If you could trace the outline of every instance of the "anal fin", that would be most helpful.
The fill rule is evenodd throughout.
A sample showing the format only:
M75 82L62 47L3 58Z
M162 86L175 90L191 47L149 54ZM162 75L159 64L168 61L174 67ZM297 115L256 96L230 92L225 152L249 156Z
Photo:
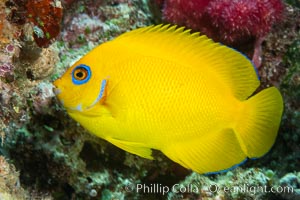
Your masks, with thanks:
M230 168L245 160L247 157L244 152L243 152L236 136L232 129L225 129L218 132L214 132L203 136L198 138L194 138L183 141L178 141L177 143L166 146L162 151L164 154L174 161L185 167L201 174L222 171Z
M143 144L134 142L124 141L112 138L104 138L108 141L114 145L130 153L135 154L141 157L153 160L152 154L152 150L149 148L144 146Z

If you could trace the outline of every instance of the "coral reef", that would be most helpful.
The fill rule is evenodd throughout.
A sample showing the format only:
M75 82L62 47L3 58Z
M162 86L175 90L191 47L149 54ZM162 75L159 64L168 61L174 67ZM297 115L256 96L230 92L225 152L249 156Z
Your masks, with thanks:
M34 45L30 45L26 44L28 45L22 47L22 51L20 53L19 58L16 62L15 60L16 65L22 66L22 69L26 71L27 77L31 79L32 80L36 80L45 78L52 74L54 71L54 67L58 60L58 53L55 45L52 45L47 48L42 48L44 49L34 47Z
M185 178L186 179L178 184L178 188L185 188L181 190L189 191L187 193L183 192L179 193L177 189L173 189L168 195L168 200L183 199L211 199L215 200L224 199L281 199L281 198L293 200L299 198L300 193L299 186L299 173L297 174L290 173L279 179L276 174L271 170L263 170L250 168L246 170L242 169L239 169L232 171L213 177L208 177L193 173Z
M299 123L300 117L299 112L300 108L299 99L299 82L297 77L299 77L299 57L300 43L299 45L300 36L299 32L300 16L299 9L294 7L288 6L286 20L279 26L274 27L276 31L273 31L266 39L266 41L263 46L264 58L264 65L259 71L261 76L262 86L265 87L272 85L279 87L283 96L285 104L285 110L282 118L282 122L278 137L272 151L270 152L268 157L264 159L265 161L261 163L260 167L267 164L274 170L276 170L282 177L285 172L299 171L299 158L300 148L299 150L300 134L299 132L300 128ZM282 38L279 41L278 38ZM279 166L278 163L282 163Z
M8 17L9 21L15 24L22 25L28 22L32 22L32 34L36 43L40 47L48 47L58 35L60 32L60 24L62 17L62 8L60 0L43 0L39 1L33 0L11 0L6 2L6 6L10 8L10 13Z
M281 187L287 187L294 188L294 191L291 193L282 193L280 194L283 198L288 199L295 200L300 198L300 174L299 172L297 173L289 173L287 174L279 180L279 183Z
M38 46L43 47L48 47L49 45L52 41L51 40L55 38L60 32L60 24L62 17L62 11L61 2L58 0L45 0L41 1L29 0L28 1L26 5L27 9L27 19L33 23L34 24L33 31L33 36Z
M27 195L23 188L20 186L19 175L14 166L8 163L6 159L2 156L0 156L0 199L3 200L20 199L24 199Z
M54 97L51 82L62 74L66 68L97 45L112 39L126 31L151 24L152 20L147 1L131 0L101 0L81 1L65 0L61 1L64 8L62 24L59 35L44 48L38 46L34 37L34 24L23 11L27 9L25 3L30 0L9 1L0 1L0 138L2 145L0 145L0 199L98 199L227 199L281 199L290 200L299 199L299 177L300 107L299 103L300 39L299 29L300 11L295 3L286 7L286 16L281 23L275 25L262 44L263 63L259 71L263 88L273 84L281 89L285 103L285 110L277 141L271 151L261 159L251 160L235 170L216 175L205 176L193 173L177 165L158 152L154 152L155 161L143 159L128 153L88 133L67 115ZM260 191L256 192L224 191L214 192L216 188L236 187L244 184L249 188L258 186L269 189L273 187L293 187L294 193L282 192L268 193ZM155 5L163 6L163 0L156 0ZM144 185L150 187L144 191L137 188ZM204 7L205 0L195 6ZM170 188L169 192L163 194L163 188ZM154 191L155 186L162 189Z
M283 6L281 0L260 1L246 0L221 0L194 0L187 2L183 0L165 0L163 8L163 17L165 21L192 29L200 32L215 40L238 49L252 57L253 62L259 67L260 66L261 46L265 36L270 32L272 26L282 18ZM160 7L162 3L158 1L158 7ZM254 52L250 51L254 49Z
M297 0L286 0L287 4L288 2L289 4L294 6L295 7L300 8L300 2Z
M1 48L0 57L0 77L7 77L9 80L11 76L12 76L14 68L13 62L13 58L18 56L20 49L20 45L17 39L20 32L18 28L18 27L15 26L9 23L6 19L5 9L5 5L4 2L0 2L0 50Z

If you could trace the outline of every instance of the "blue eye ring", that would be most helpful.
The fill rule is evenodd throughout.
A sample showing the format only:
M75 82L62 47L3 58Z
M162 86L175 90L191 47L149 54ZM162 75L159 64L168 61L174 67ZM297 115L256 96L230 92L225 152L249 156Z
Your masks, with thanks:
M82 64L81 64L77 66L73 69L72 74L72 82L77 85L80 85L85 83L88 82L91 77L91 71L89 66Z

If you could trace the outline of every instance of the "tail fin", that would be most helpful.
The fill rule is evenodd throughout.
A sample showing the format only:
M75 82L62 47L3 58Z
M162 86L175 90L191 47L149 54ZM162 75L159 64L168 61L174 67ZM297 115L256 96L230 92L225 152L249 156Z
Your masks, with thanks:
M234 129L237 136L241 144L242 149L246 155L250 158L255 158L260 157L267 153L274 143L276 138L281 119L283 108L283 102L282 97L279 91L275 87L271 87L262 91L249 99L245 101L245 107L240 115L238 123Z

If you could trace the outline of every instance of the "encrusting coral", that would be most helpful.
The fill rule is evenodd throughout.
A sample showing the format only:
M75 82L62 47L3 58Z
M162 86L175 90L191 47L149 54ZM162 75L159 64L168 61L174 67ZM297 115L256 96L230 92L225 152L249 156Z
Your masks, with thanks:
M9 164L3 156L0 156L0 199L3 200L8 200L17 199L22 200L20 199L25 199L26 195L25 191L23 189L20 185L19 177L19 173L18 173L13 165Z
M10 13L8 16L9 21L15 24L23 25L27 22L31 22L33 27L32 34L36 43L40 47L48 47L54 40L60 32L60 25L62 18L62 13L63 15L61 3L59 0L43 0L39 1L33 0L10 0L6 2L6 6L10 9Z

